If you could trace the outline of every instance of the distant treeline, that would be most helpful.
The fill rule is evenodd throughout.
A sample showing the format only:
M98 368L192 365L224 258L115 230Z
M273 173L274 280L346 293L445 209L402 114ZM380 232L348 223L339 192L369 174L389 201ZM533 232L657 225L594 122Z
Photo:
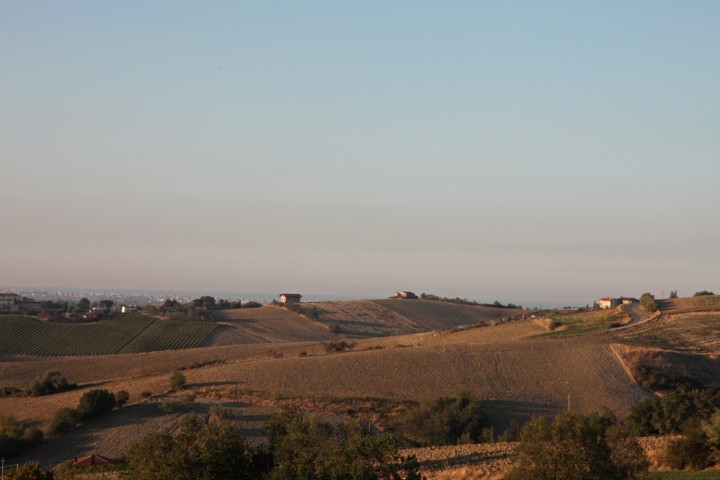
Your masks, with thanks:
M456 304L478 306L499 308L518 309L524 308L520 305L516 305L512 303L503 304L496 300L494 303L482 303L464 298L454 297L456 298L442 297L433 294L423 293L420 296L421 299L426 300L436 301Z

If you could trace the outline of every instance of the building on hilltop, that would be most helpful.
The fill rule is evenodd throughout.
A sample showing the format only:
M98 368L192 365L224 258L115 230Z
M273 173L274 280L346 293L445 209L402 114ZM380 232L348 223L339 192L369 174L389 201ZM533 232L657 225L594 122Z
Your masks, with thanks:
M608 309L616 307L623 303L621 298L604 297L599 300L598 303L599 308L604 309Z
M280 301L280 303L284 304L289 303L300 303L301 301L302 296L301 294L293 293L282 293L279 295Z
M395 296L390 298L405 299L418 299L418 296L414 293L410 291L399 291L397 292L396 292Z

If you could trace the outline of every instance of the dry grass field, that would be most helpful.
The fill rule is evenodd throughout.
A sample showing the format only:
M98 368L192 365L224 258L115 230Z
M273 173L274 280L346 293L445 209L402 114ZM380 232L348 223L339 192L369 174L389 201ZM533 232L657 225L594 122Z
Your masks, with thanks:
M291 404L312 411L341 417L356 414L380 424L381 418L370 411L375 407L394 412L408 402L427 400L468 390L483 401L484 409L498 434L514 419L522 421L535 414L550 415L569 408L572 412L587 413L607 406L623 418L633 404L649 396L628 374L639 357L643 362L662 349L645 347L646 335L661 332L679 347L697 345L706 360L716 347L708 341L717 318L704 313L672 317L666 315L621 331L563 337L540 337L547 330L530 320L501 321L474 307L388 300L360 302L326 302L317 322L277 307L230 311L222 321L248 340L243 343L215 346L187 350L90 357L39 358L11 356L0 358L0 385L18 385L54 368L61 371L72 382L80 383L81 389L47 397L0 399L0 410L44 429L58 407L75 407L81 394L91 388L125 389L131 393L131 409L111 414L108 419L77 430L71 455L78 455L106 447L114 436L138 437L157 429L172 426L173 416L159 413L142 400L143 391L159 396L168 394L170 371L185 367L189 393L196 395L200 410L206 402L239 402L265 409ZM341 353L328 353L327 342L344 338L353 343L351 350ZM329 323L345 321L349 336L330 334ZM464 466L449 465L457 475L481 479ZM426 320L405 317L425 305L428 309ZM439 331L426 331L431 321L444 325ZM222 362L196 369L190 365L211 361ZM449 329L473 320L475 327ZM119 456L129 443L116 442ZM383 305L399 305L402 313ZM394 336L377 336L391 330Z

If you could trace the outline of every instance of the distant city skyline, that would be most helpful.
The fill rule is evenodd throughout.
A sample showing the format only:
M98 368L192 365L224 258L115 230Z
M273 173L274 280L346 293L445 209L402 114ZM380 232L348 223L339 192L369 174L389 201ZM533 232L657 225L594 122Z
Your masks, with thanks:
M81 288L210 292L306 292L348 298L381 298L401 289L501 303L583 306L603 296L719 291L720 119L720 28L720 3L703 1L571 2L369 2L353 4L325 2L80 2L0 2L0 172L0 204L0 284Z

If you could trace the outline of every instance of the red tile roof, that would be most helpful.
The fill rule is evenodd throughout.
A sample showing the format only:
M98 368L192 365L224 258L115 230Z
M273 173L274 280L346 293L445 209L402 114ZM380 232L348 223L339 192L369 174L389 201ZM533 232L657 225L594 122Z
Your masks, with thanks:
M73 467L87 467L96 466L113 465L116 463L114 461L104 457L100 455L93 454L88 456L77 458L72 464Z
M284 296L287 298L301 298L302 296L301 294L291 293L281 293L280 296Z

